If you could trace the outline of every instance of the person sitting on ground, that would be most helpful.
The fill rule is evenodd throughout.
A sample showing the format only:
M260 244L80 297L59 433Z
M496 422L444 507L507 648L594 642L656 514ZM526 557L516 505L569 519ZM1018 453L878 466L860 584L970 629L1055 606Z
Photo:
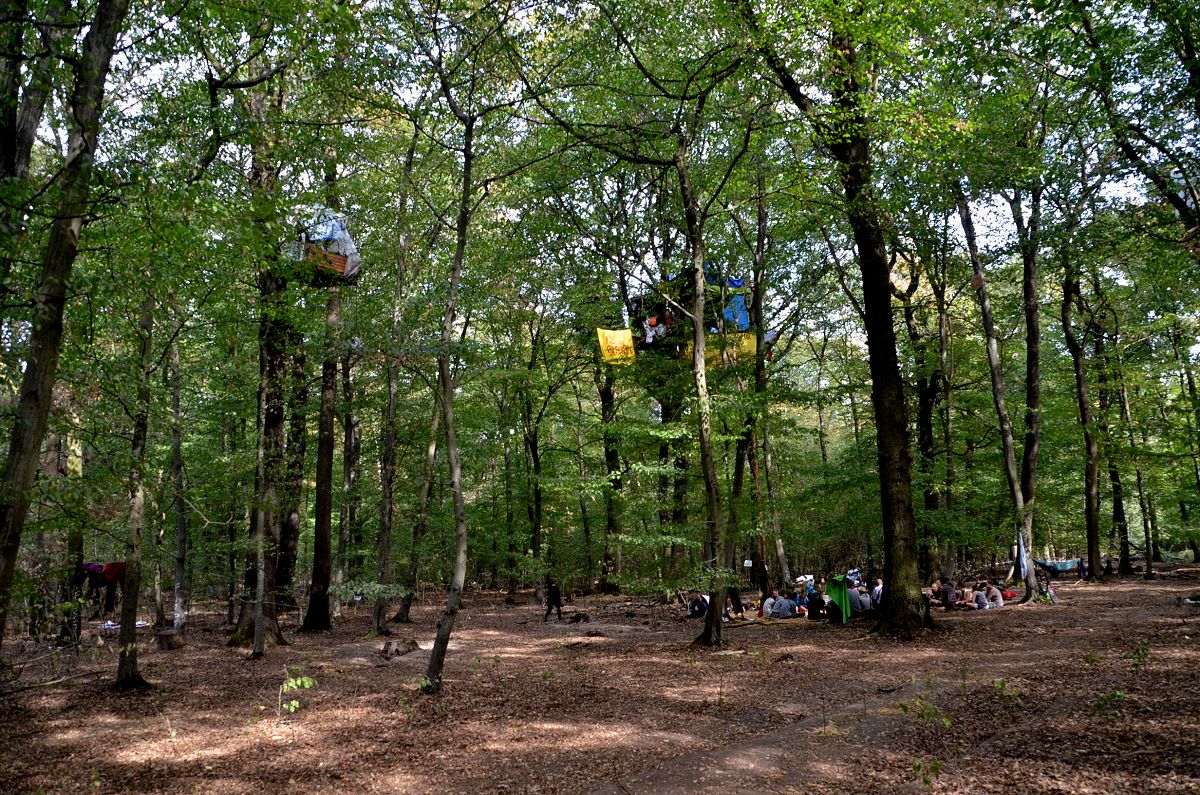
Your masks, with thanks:
M806 603L807 611L807 619L814 621L823 621L826 617L826 612L823 594L819 592L815 592L809 595Z
M702 617L706 614L708 607L708 602L707 597L702 594L698 594L689 604L688 618L695 618Z
M938 594L941 605L945 610L953 610L957 603L958 597L958 593L952 581L948 579L942 583L941 588Z
M744 618L744 607L740 601L735 605L730 596L727 596L725 603L725 619L740 619Z
M842 607L836 601L831 598L825 604L825 616L823 620L826 623L842 624L845 623L842 611Z
M773 605L771 616L773 618L786 619L796 618L798 614L796 603L786 594L777 599Z
M883 582L881 578L876 578L874 586L870 593L871 603L872 607L878 609L881 603L883 587Z
M959 604L960 608L972 610L980 610L987 609L988 605L986 595L983 589L984 583L979 583L973 588L963 585L963 597Z
M990 609L995 609L1004 607L1004 598L996 580L984 583L985 587L986 597Z
M767 598L762 603L761 615L764 617L770 617L772 614L772 610L779 597L779 592L773 588Z

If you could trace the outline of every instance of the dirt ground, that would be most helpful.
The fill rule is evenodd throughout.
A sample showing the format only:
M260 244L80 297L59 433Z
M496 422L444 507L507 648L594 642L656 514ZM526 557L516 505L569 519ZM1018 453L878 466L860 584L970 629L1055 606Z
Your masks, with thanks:
M456 626L441 696L418 693L440 605L431 595L396 637L416 640L420 649L388 661L378 654L384 640L368 638L369 608L348 615L331 633L305 637L286 624L290 644L249 663L243 650L227 649L217 614L195 616L184 650L159 651L146 639L139 651L142 673L157 686L144 694L117 695L108 686L116 672L116 638L90 639L81 653L46 656L48 648L9 640L4 649L21 672L0 697L0 792L426 793L745 792L1200 793L1200 609L1181 600L1200 591L1200 567L1181 567L1152 582L1134 578L1100 585L1058 584L1060 604L937 616L942 629L908 644L867 635L868 625L830 626L799 620L726 626L727 648L715 652L690 645L699 628L682 610L628 598L582 598L567 606L564 617L586 612L590 622L543 624L536 604L505 605L502 594L471 594ZM305 677L313 684L281 694L283 684Z

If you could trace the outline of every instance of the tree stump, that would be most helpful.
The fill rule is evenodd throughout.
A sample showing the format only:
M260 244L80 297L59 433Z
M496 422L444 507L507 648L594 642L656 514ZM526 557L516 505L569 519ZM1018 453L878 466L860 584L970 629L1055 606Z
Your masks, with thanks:
M378 654L389 660L419 650L419 644L412 638L403 640L387 640Z
M173 629L163 629L156 632L157 643L160 650L166 651L182 649L184 645L182 636Z

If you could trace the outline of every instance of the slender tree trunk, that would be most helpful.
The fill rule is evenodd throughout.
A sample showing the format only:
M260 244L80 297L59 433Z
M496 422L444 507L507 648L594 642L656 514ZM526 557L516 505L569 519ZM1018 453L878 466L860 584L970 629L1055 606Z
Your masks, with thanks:
M379 529L377 544L377 582L384 591L389 587L391 575L391 554L394 505L394 489L396 470L396 437L395 428L398 387L398 368L394 356L388 355L386 369L386 399L383 417L383 432L380 471L381 485ZM382 592L374 601L372 619L375 632L381 635L391 634L386 625L389 598Z
M782 534L778 497L775 487L774 468L768 429L769 421L769 409L764 408L764 417L762 433L762 448L764 475L766 483L767 496L776 556L783 581L789 583L793 582L793 576L789 565Z
M1040 313L1038 270L1043 187L1038 183L1030 192L1030 215L1026 221L1019 191L1015 191L1010 206L1022 254L1022 301L1026 335L1025 409L1024 422L1024 439L1021 463L1022 524L1027 550L1032 550L1034 541L1036 477L1040 445L1041 396L1040 391ZM1036 133L1031 130L1029 137L1021 145L1027 147L1032 146L1040 151L1044 143L1044 132L1035 142Z
M1031 526L1026 521L1026 507L1017 466L1013 428L1007 410L998 343L982 262L979 255L972 216L967 198L960 188L956 199L974 273L973 282L980 304L985 334L993 401L998 420L1003 450L1005 471L1013 512L1014 529L1018 537L1019 564L1026 587L1026 593L1022 601L1026 601L1038 595L1040 586L1033 568Z
M391 621L399 623L410 623L411 606L419 589L419 581L421 544L428 529L431 497L441 429L442 411L440 396L434 391L434 409L430 424L429 438L421 471L415 522L413 527L408 561L402 585L404 591L400 608ZM508 526L512 526L510 517Z
M188 538L187 534L188 526L185 495L184 463L182 453L181 365L177 341L172 341L170 353L170 367L172 391L172 463L176 540L173 598L173 627L178 636L186 632L186 593L185 586Z
M1099 493L1099 448L1095 433L1082 344L1076 335L1072 318L1075 302L1079 295L1078 274L1065 247L1061 254L1064 269L1061 320L1066 343L1072 359L1076 386L1076 395L1079 420L1084 439L1085 457L1084 487L1085 491L1085 519L1089 580L1096 581L1100 567Z
M331 603L330 599L331 575L333 460L334 456L337 365L337 349L340 339L341 317L341 288L332 286L328 292L326 315L326 349L322 366L321 395L318 422L315 498L315 518L312 577L307 608L301 628L302 632L318 632L331 630Z
M623 531L621 517L621 494L623 487L617 433L617 413L614 387L615 379L610 365L599 365L594 375L601 406L602 433L607 487L604 491L605 521L602 551L602 563L599 586L601 593L617 593L620 589L614 579L619 575L614 548L619 542L619 537Z
M359 448L358 425L354 414L350 354L349 349L342 356L343 416L342 498L339 510L338 531L333 578L336 590L331 601L334 616L341 618L343 605L341 593L343 584L357 576L355 561L357 545L355 541L358 521L357 488L357 465Z
M64 621L59 636L59 645L76 644L81 640L83 587L84 579L82 569L84 558L84 542L82 525L78 522L72 522L68 528L66 550L66 562L64 578L63 601L75 604L64 616ZM81 442L76 438L68 436L66 440L67 452L67 466L66 475L77 480L82 478L84 461Z
M137 618L141 585L142 537L145 525L145 492L144 475L150 407L150 378L153 365L152 339L155 303L151 297L143 301L138 329L139 348L137 393L132 448L132 467L130 479L130 505L125 560L125 571L120 622L118 666L115 686L119 690L141 689L148 686L138 671L137 650Z
M229 645L244 645L253 639L255 645L250 655L254 659L261 657L266 643L285 645L284 639L278 625L275 598L275 570L276 552L281 534L285 412L283 383L286 366L286 342L290 336L283 301L287 280L265 268L259 275L260 297L262 304L259 333L262 419L258 442L259 471L254 513L252 546L255 562L250 580L254 597L252 604L243 603L237 626L229 641Z
M63 318L67 288L89 204L93 161L96 150L106 80L117 37L123 27L129 5L128 0L98 0L75 67L67 117L72 121L66 160L56 179L58 200L41 262L41 271L34 299L33 316L19 399L14 410L0 495L0 641L4 637L13 578L32 487L51 402L63 334ZM12 21L5 25L14 36ZM18 72L13 71L10 78L16 81Z
M1109 387L1108 367L1111 363L1105 349L1102 330L1094 338L1095 359L1102 364L1099 370L1099 408L1100 414L1098 430L1107 451L1107 467L1112 499L1112 522L1118 538L1119 558L1118 572L1122 576L1129 576L1133 574L1128 523L1125 507L1124 488L1119 465L1113 448L1115 442L1107 418L1107 413L1111 410L1112 398L1112 391Z
M287 467L283 505L286 512L283 520L277 565L277 601L283 605L294 606L296 602L294 581L301 527L307 445L308 381L303 335L295 332L292 336L292 358L291 391L289 397L289 420L286 445L287 453Z
M674 161L685 218L690 251L692 288L694 293L691 310L693 333L692 368L696 399L696 412L701 465L706 499L706 534L713 554L709 603L703 631L694 641L699 645L718 646L723 644L723 612L726 589L722 583L729 575L730 563L725 551L725 527L720 495L720 486L715 460L712 435L712 411L707 382L705 311L705 248L698 200L691 183L687 159L688 152L686 140L680 140Z
M455 387L451 369L452 344L475 189L473 180L475 127L479 117L466 114L455 103L448 83L443 83L443 93L463 127L462 174L456 223L456 238L449 287L443 319L438 360L438 390L441 401L448 464L450 471L455 523L455 561L445 610L440 618L423 685L425 692L440 692L445 658L456 615L460 607L462 590L466 580L468 527L454 413Z
M394 516L394 497L396 466L396 414L399 385L399 363L396 352L390 348L400 342L403 323L403 315L409 266L409 252L411 244L408 189L414 168L417 137L416 133L410 137L404 165L404 177L398 202L399 211L397 219L398 239L396 286L393 308L389 348L386 352L386 400L382 428L380 522L377 551L379 584L386 592L391 576L391 552ZM374 602L373 621L377 633L385 635L390 633L385 624L389 600L386 595L382 594Z

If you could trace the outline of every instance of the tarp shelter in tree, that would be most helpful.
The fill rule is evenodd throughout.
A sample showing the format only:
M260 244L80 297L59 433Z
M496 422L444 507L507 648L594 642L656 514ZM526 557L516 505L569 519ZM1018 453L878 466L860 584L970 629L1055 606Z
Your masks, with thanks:
M749 332L751 321L749 309L754 290L743 279L734 277L722 279L712 270L706 274L706 309L704 322L707 333L721 336L710 341L706 351L706 362L711 366L719 366L727 360L720 354L725 350L734 362L751 362L757 352L757 336ZM691 325L675 305L690 309L694 292L689 279L674 277L660 284L658 290L630 298L630 316L634 345L637 350L665 350L686 359L691 357Z
M362 263L354 242L347 229L346 217L329 208L318 207L313 209L310 216L298 235L298 239L285 247L286 253L294 260L313 265L312 283L316 286L332 286L356 281Z

